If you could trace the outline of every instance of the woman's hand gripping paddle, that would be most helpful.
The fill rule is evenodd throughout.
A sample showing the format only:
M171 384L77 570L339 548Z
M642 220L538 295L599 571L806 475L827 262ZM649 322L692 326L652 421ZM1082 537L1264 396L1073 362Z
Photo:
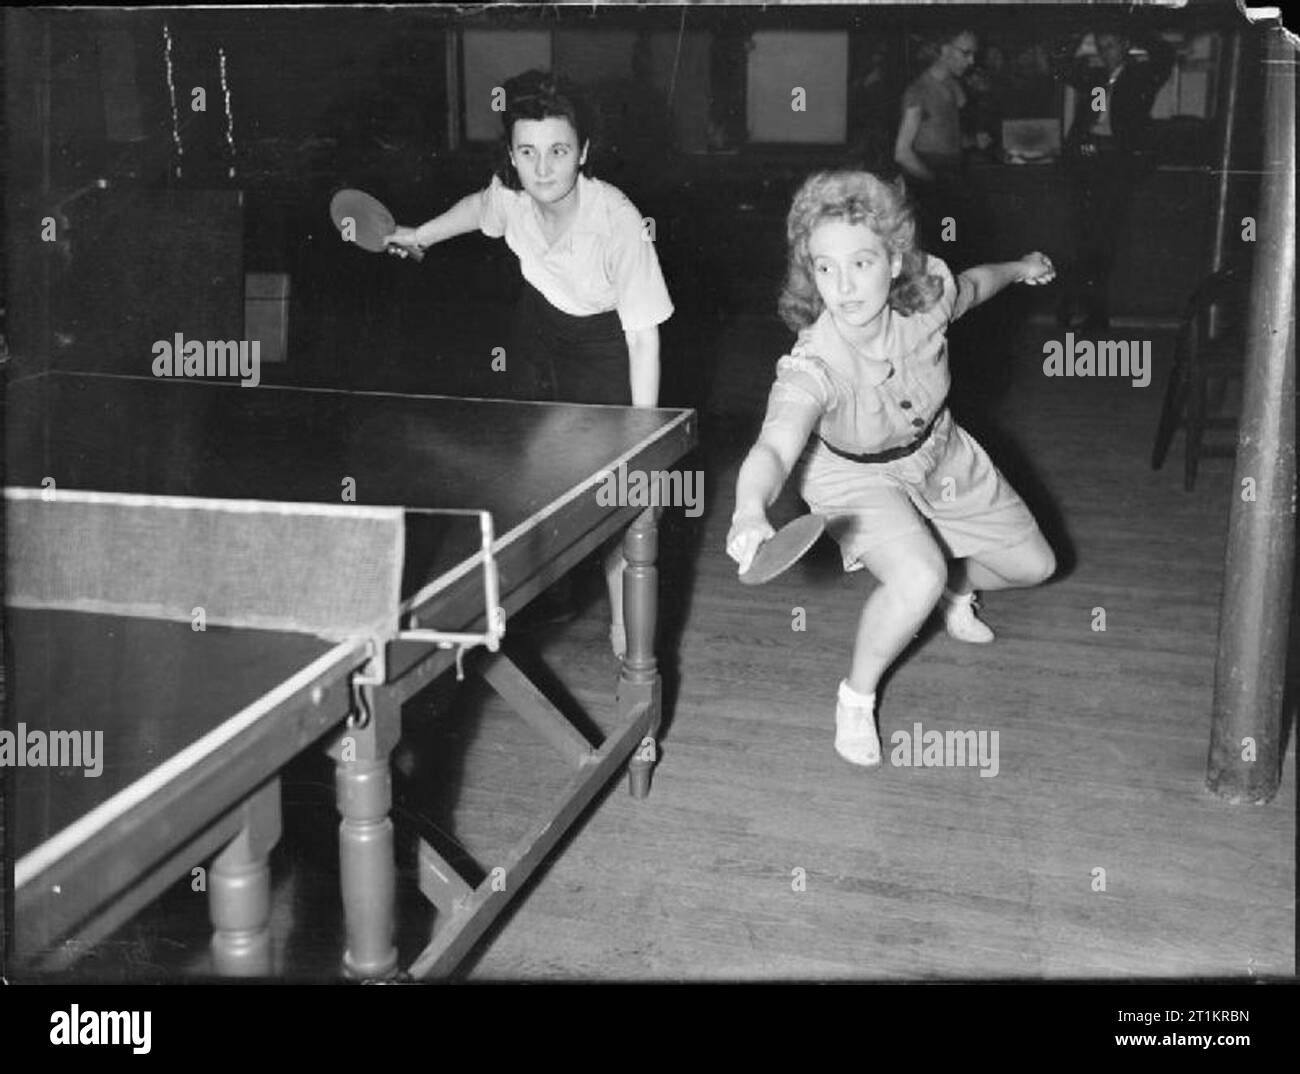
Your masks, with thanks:
M747 570L739 575L739 581L746 585L759 585L770 581L788 569L808 551L826 528L826 518L817 514L809 514L798 518L788 523L760 545Z
M382 252L389 248L384 239L396 230L395 221L391 213L380 201L364 191L349 188L338 191L331 200L330 211L331 218L345 239L353 241L362 249L371 252ZM412 248L403 248L403 254L419 261L423 259L423 252Z

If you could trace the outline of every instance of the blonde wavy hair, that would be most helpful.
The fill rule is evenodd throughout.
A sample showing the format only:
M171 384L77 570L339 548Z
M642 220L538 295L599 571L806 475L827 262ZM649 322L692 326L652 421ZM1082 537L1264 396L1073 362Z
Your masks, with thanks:
M901 256L902 266L899 276L892 281L888 301L890 308L904 316L930 309L943 294L943 278L926 273L926 254L916 246L916 222L902 182L888 183L865 171L841 170L813 173L795 194L787 220L788 258L786 275L777 309L784 323L795 333L815 322L825 306L814 282L809 240L814 228L826 220L840 220L852 224L864 224L879 236L889 252Z

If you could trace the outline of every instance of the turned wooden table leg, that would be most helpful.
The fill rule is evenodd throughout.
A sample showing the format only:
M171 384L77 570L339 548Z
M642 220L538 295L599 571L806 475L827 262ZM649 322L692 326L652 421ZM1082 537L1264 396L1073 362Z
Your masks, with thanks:
M620 717L631 720L637 707L650 706L650 721L646 734L629 763L630 790L634 797L645 797L649 789L651 772L657 757L656 737L661 717L661 685L654 649L658 615L657 528L656 512L654 508L645 510L627 530L623 543L623 553L628 565L624 575L624 610L627 633L627 651L623 663L618 686L618 709Z
M270 929L270 880L269 853L281 835L280 788L279 778L274 778L254 793L243 805L244 823L239 833L216 857L209 871L208 884L209 912L214 931L210 942L214 971L221 976L242 977L269 976L272 972Z
M328 751L336 763L336 800L341 819L339 831L340 877L345 918L346 946L343 959L345 972L352 977L383 977L391 975L397 968L397 952L393 941L395 917L396 867L394 852L394 828L389 815L392 797L389 757L400 733L400 709L381 691L366 687L370 719L363 725L345 728Z

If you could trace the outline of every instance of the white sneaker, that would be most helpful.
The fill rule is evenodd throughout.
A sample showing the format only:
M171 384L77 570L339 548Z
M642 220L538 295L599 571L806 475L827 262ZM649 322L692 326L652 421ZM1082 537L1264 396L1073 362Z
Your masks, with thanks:
M881 753L875 718L875 694L867 695L868 705L861 704L862 695L846 696L847 682L841 682L837 700L835 750L845 760L858 765L872 767L881 764Z
M976 617L978 605L974 591L960 596L945 589L943 596L945 626L950 636L959 641L976 644L986 644L995 641L995 635L991 628Z

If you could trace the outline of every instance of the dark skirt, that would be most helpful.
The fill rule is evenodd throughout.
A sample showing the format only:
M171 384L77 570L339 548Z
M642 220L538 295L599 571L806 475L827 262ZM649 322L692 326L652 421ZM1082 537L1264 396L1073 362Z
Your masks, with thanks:
M612 311L589 316L572 316L557 309L535 288L524 279L514 318L513 345L506 358L515 398L580 403L631 405L630 368L626 338L618 315Z

